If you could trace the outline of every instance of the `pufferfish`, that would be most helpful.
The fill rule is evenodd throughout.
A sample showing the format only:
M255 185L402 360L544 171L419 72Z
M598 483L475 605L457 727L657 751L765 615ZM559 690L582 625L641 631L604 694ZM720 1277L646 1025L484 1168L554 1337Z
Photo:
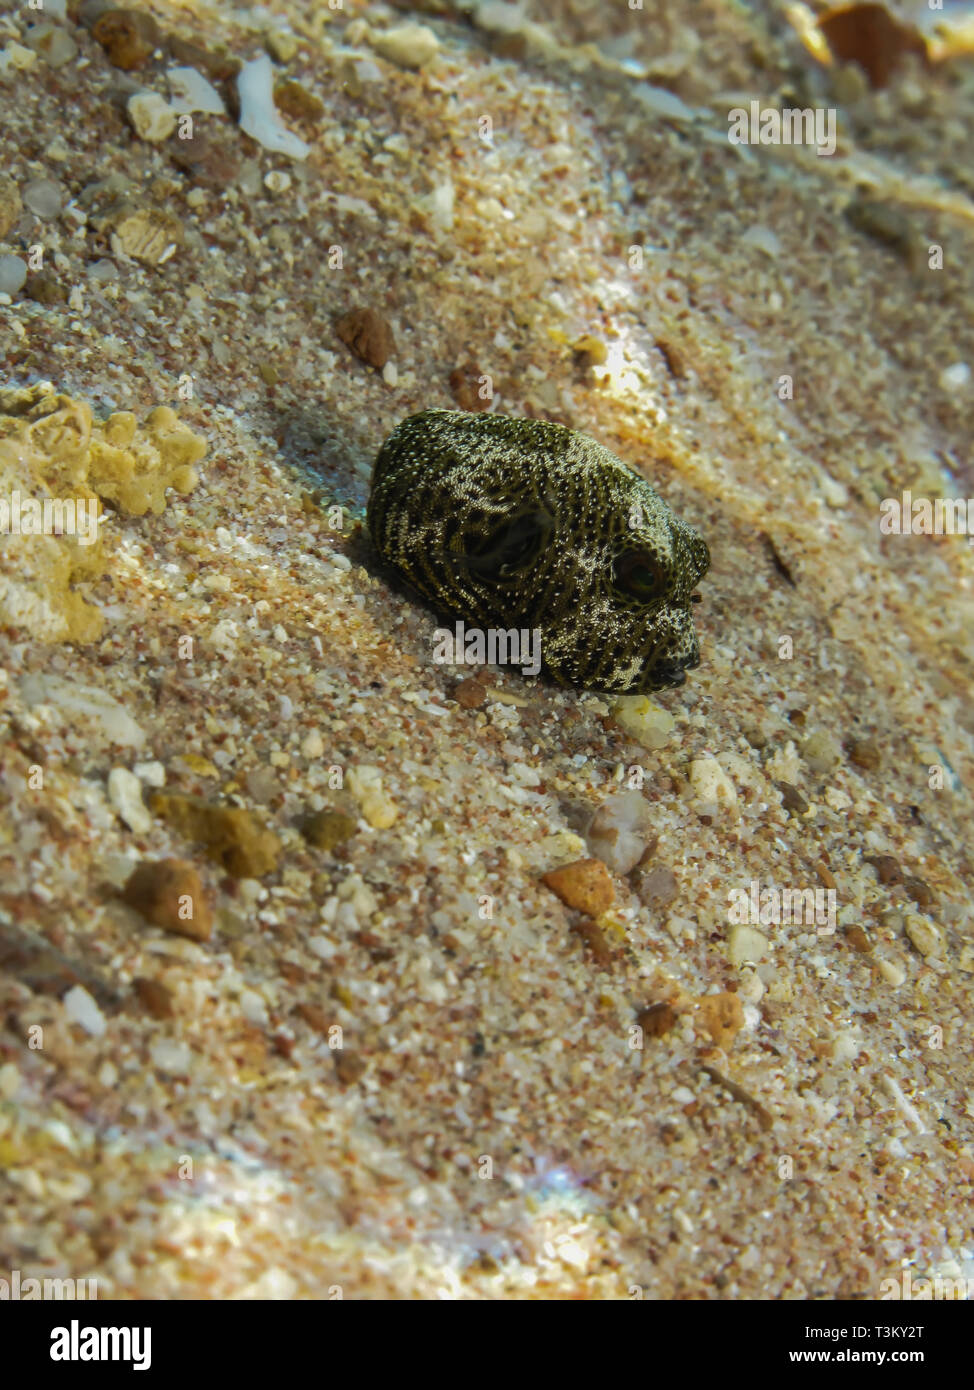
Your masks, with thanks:
M480 628L539 630L542 669L560 685L607 692L640 693L683 684L686 669L699 666L699 649L690 607L694 589L711 564L707 544L672 512L647 481L606 448L580 432L547 421L431 409L404 419L383 443L374 465L366 522L376 550L441 614Z

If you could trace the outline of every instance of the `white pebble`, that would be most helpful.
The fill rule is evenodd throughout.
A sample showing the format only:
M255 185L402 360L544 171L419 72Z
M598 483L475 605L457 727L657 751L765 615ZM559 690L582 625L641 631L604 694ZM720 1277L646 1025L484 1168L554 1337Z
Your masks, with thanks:
M435 57L440 47L436 34L425 25L406 24L381 32L369 33L369 42L380 55L399 66L409 69L418 69L428 64Z
M965 362L958 362L949 366L942 371L939 378L939 382L942 389L951 391L960 390L969 384L971 377L971 367Z
M727 953L731 963L736 966L759 961L769 950L770 944L767 938L754 928L743 924L735 924L728 933L727 942Z
M170 104L173 111L179 114L186 114L195 112L225 115L225 108L222 100L215 88L193 67L177 67L168 70L166 74L170 88Z
M26 281L27 275L27 266L25 261L18 256L3 253L0 257L0 293L11 295L18 293Z
M152 817L142 802L142 783L134 773L123 767L115 767L109 774L107 788L109 801L123 822L136 834L147 834L152 825Z
M160 143L168 139L176 128L176 114L164 99L156 92L138 92L130 97L127 104L127 110L131 124L139 137L149 142Z
M155 1068L166 1075L186 1075L192 1070L192 1055L189 1046L183 1042L178 1042L168 1039L159 1039L150 1050L150 1061Z
M105 1018L91 994L80 985L75 985L64 995L63 1003L69 1018L83 1028L90 1036L99 1037L105 1033L107 1025Z
M42 220L51 220L57 217L63 205L63 196L61 188L55 181L44 178L29 180L21 190L22 201L26 207Z

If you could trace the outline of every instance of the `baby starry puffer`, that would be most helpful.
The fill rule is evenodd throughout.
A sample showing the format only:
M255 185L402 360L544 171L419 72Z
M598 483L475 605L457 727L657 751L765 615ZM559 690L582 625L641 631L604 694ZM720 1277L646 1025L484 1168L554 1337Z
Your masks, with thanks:
M646 481L607 449L578 431L544 421L433 409L404 419L384 442L375 463L366 523L377 550L437 611L481 628L540 629L542 668L560 684L601 691L639 693L684 683L685 669L699 665L699 650L690 607L692 592L711 564L706 543L675 515Z

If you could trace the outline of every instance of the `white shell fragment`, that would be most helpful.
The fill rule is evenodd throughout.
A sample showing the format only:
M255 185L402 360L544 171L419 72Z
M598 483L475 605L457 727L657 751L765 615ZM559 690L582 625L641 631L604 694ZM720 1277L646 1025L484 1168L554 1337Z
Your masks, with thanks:
M266 149L298 159L305 159L310 152L310 146L287 128L281 121L273 102L273 70L270 57L266 54L242 66L237 79L240 102L239 127Z
M202 113L226 115L224 104L219 94L209 81L193 67L185 66L169 69L166 74L170 90L170 107L176 114Z

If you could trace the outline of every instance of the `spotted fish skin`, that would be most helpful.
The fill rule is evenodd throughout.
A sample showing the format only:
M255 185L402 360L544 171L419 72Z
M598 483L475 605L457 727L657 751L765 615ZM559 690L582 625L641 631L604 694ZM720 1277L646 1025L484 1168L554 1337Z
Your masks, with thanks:
M442 616L462 619L468 627L541 630L541 667L559 684L604 692L641 693L683 683L685 668L699 665L699 650L690 608L691 594L711 564L707 544L673 512L644 479L609 450L582 433L545 421L432 409L403 420L383 443L374 465L366 523L376 549Z

